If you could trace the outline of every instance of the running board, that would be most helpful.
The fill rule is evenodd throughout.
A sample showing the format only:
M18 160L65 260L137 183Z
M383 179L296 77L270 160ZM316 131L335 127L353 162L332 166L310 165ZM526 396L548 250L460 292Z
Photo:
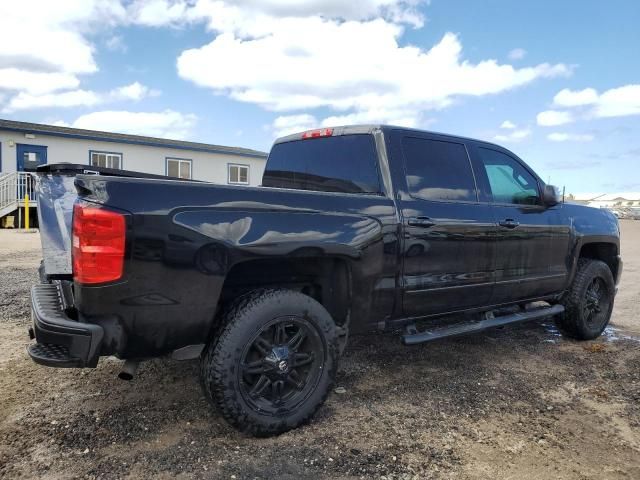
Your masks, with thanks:
M515 323L544 318L562 313L565 307L561 305L553 305L553 306L510 314L469 323L451 325L428 330L419 333L414 325L410 325L407 329L407 333L402 336L402 340L405 345L412 345L452 336L478 332L490 328Z

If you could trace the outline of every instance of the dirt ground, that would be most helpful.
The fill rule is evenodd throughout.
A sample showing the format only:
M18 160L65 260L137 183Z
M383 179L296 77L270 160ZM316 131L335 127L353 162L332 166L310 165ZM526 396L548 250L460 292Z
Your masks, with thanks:
M143 363L134 382L126 383L116 378L121 362L106 358L93 370L50 369L33 364L25 354L29 321L28 294L40 256L38 235L0 230L0 478L159 478L342 478L591 479L640 479L640 221L622 221L624 274L611 325L600 339L586 343L563 339L549 322L534 323L406 348L393 335L374 335L353 339L341 364L337 382L346 392L332 394L310 424L272 439L256 439L243 436L227 426L203 398L197 379L197 362L180 362L163 359Z

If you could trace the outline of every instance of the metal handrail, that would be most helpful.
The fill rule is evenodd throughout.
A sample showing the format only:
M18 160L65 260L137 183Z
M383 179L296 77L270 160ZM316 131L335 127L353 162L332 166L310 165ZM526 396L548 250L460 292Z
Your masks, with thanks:
M34 206L37 204L37 191L36 186L37 178L35 174L28 172L18 172L17 183L17 197L19 202L23 205L26 195L28 195L30 203Z
M8 206L16 203L17 199L17 172L6 174L0 177L0 210Z
M0 175L0 211L11 206L16 208L24 203L25 196L29 195L31 205L36 206L37 202L36 175L30 172L13 172Z

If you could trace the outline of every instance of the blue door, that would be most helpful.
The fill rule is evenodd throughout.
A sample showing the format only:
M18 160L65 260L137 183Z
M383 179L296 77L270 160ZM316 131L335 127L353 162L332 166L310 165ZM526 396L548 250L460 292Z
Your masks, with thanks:
M43 165L47 163L47 146L22 144L17 144L17 171L34 172L38 166Z

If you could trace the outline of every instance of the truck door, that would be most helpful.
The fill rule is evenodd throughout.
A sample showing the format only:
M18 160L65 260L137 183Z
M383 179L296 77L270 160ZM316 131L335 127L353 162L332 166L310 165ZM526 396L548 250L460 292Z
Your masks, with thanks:
M397 200L402 220L402 272L401 279L404 315L408 317L445 313L487 304L491 296L493 284L493 269L496 227L489 204L479 201L471 163L465 143L461 140L445 136L396 130L390 132L390 150L393 160L393 174Z
M476 178L480 191L480 197L491 201L495 221L498 226L496 241L495 285L491 301L492 305L542 296L563 290L568 274L567 258L569 245L569 225L563 224L559 209L561 205L549 208L542 204L540 189L540 182L526 166L509 152L499 147L476 144L472 149Z

